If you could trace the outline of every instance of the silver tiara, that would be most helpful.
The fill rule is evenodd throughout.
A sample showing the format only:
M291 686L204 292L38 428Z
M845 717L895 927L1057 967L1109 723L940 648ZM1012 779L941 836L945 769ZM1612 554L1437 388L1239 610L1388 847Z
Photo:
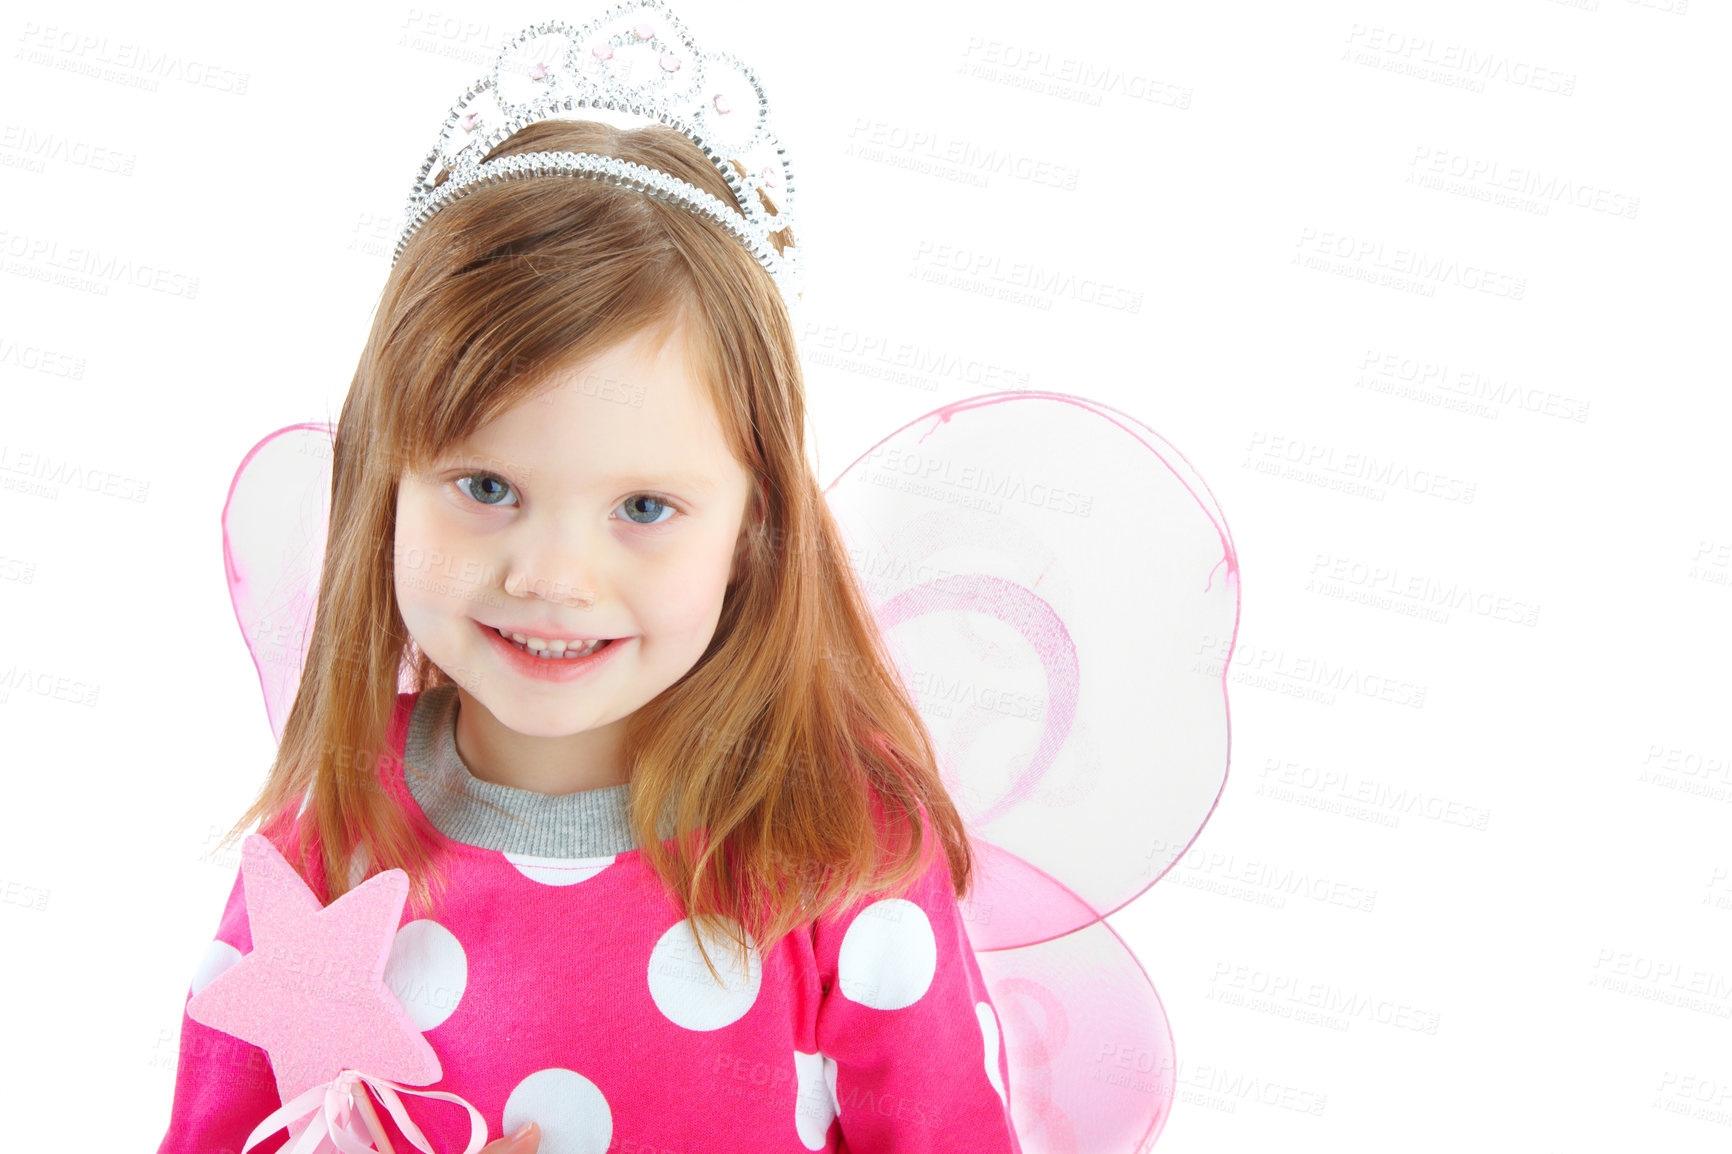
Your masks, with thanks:
M528 27L504 45L487 76L473 83L454 105L410 192L404 227L392 258L393 266L416 231L441 208L478 187L505 180L552 176L578 177L633 188L716 221L737 238L770 273L790 308L799 297L801 280L792 243L780 254L768 234L793 226L794 184L788 157L770 127L768 100L754 72L731 54L701 51L662 0L629 0L580 28L550 20ZM646 118L677 129L696 143L724 177L734 197L732 205L684 180L643 165L586 152L536 151L480 162L498 144L527 125L589 109ZM760 191L775 205L774 214L765 208ZM442 173L450 174L441 185L432 183Z

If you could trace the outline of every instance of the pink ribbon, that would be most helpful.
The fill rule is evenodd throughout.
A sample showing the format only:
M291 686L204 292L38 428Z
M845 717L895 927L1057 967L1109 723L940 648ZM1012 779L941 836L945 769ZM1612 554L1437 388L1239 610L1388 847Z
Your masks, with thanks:
M462 1154L476 1154L486 1142L486 1125L480 1113L462 1097L448 1092L418 1090L345 1068L332 1081L310 1088L270 1114L250 1133L242 1154L268 1136L308 1115L315 1115L293 1143L283 1149L282 1154L316 1154L326 1138L343 1154L393 1154L392 1147L367 1096L368 1087L378 1096L404 1134L423 1152L434 1154L424 1135L409 1117L396 1091L460 1104L470 1113L471 1139ZM357 1115L370 1137L359 1136L352 1127Z

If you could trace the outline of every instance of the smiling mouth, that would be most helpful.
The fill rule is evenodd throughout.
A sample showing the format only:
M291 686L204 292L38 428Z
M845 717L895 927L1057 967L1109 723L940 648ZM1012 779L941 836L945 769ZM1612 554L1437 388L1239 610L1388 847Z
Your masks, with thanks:
M518 640L510 634L496 628L495 633L519 650L541 659L553 661L576 659L592 655L611 644L614 639L603 639L577 644L559 642L533 645Z

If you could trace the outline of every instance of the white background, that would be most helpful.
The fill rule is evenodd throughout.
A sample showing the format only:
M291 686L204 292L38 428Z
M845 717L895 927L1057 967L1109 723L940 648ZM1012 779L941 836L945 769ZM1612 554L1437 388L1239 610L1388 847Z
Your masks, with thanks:
M1727 461L1726 15L1700 0L1021 6L880 2L863 9L687 0L677 12L760 70L798 174L808 279L809 382L825 480L892 429L945 402L1006 387L1078 392L1132 413L1176 444L1216 493L1240 554L1244 611L1230 677L1233 767L1219 809L1181 866L1112 920L1150 972L1173 1021L1181 1089L1158 1150L1726 1150L1732 1138L1732 737L1726 719L1732 556ZM233 880L236 860L202 857L254 794L273 751L254 672L225 594L218 518L234 467L257 438L296 421L335 420L383 281L404 195L449 103L523 22L590 12L504 2L426 8L366 1L333 6L23 4L0 22L0 743L5 789L0 812L0 1091L14 1149L94 1148L82 1099L103 1100L103 1148L154 1149L166 1122L184 992ZM912 275L975 260L1036 267L1060 285L1001 299ZM922 348L974 371L890 381L858 342ZM1307 990L1345 1008L1305 1021Z

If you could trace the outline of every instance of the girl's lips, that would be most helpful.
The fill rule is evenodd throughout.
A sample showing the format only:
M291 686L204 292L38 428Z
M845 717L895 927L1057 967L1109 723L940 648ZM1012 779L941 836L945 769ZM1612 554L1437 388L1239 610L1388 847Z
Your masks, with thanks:
M615 653L629 643L634 638L617 638L609 641L591 655L575 658L544 658L535 656L518 648L514 643L504 637L493 627L477 621L477 627L510 669L526 677L541 681L562 683L577 680L597 671L608 664Z

